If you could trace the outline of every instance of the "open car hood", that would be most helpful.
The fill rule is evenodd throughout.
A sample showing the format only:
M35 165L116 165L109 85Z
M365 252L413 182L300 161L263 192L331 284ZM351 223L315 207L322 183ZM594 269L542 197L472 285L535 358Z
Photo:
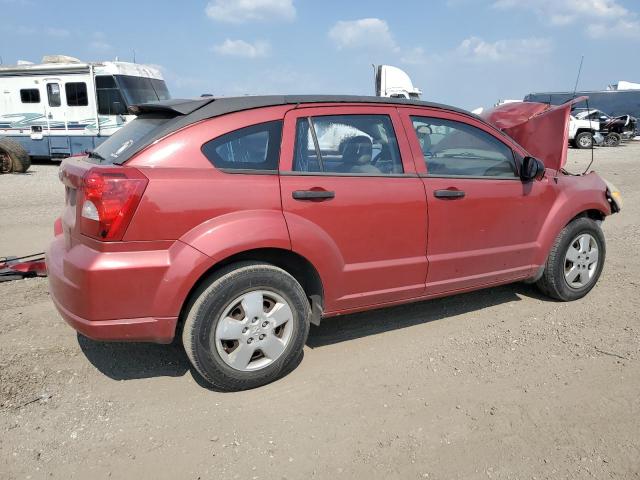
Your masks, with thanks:
M572 105L583 101L588 97L579 97L557 106L532 102L520 102L504 104L484 112L480 116L487 122L491 123L511 137L529 153L543 162L547 168L558 170L564 166L567 158L569 117Z

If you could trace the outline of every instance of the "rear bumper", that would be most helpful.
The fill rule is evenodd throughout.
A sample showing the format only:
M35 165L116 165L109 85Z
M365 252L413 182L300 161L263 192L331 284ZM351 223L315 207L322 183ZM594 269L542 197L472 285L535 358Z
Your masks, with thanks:
M170 343L174 337L178 317L156 318L139 318L112 320L92 321L85 319L71 313L62 306L52 294L53 301L62 318L74 329L88 338L101 341L128 341L162 343Z
M210 265L211 260L200 252L181 242L170 242L167 249L142 250L140 241L131 246L132 250L120 251L99 251L81 243L66 249L64 235L57 235L51 243L46 255L50 293L55 306L68 324L87 337L98 340L115 341L142 341L160 343L168 343L173 340L178 317L183 304L190 290L200 276Z

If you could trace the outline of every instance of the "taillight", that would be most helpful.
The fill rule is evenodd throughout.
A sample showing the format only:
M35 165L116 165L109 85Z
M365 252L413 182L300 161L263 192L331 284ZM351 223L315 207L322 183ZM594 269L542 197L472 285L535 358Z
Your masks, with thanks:
M88 171L83 178L82 187L81 216L81 233L100 240L109 241L121 240L128 225L141 199L148 182L147 178L139 171L133 168L125 167L95 167Z

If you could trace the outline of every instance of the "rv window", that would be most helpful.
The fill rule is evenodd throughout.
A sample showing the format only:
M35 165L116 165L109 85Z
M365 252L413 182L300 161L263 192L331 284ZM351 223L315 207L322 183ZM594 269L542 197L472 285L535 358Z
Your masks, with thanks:
M87 88L86 83L82 82L75 82L71 83L65 83L65 89L67 101L67 106L88 106L88 101Z
M38 89L21 89L20 91L21 99L22 103L40 103L40 93Z
M102 75L100 76L96 76L96 87L98 107L98 113L102 115L125 115L127 112L127 108L113 76L107 75Z
M58 83L47 83L47 89L48 103L50 107L57 107L61 106L60 87Z
M144 77L139 77L127 75L117 75L116 79L129 106L162 100L165 100L170 98L165 82L161 80Z

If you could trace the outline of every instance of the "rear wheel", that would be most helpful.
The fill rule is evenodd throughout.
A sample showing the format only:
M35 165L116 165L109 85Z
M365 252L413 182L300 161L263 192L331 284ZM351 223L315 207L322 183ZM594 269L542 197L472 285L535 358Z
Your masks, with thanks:
M618 133L612 132L606 135L604 142L604 145L610 147L615 147L619 145L621 141L621 137Z
M7 173L11 172L22 173L26 172L30 168L31 162L27 151L19 142L6 138L0 138L0 159L2 162L2 167L3 173ZM7 164L9 158L11 160L9 169Z
M555 241L546 263L544 272L537 285L542 292L556 299L564 301L572 301L583 297L594 287L601 273L604 264L606 249L604 236L598 224L590 218L582 217L572 221L564 228Z
M300 284L284 270L267 264L253 263L240 263L222 270L201 288L189 310L185 321L182 338L185 350L193 366L208 383L220 390L235 391L258 387L278 379L292 367L300 356L308 334L310 313L309 302Z
M593 144L593 138L591 132L581 132L576 136L574 141L577 148L582 149L588 149L592 148Z

